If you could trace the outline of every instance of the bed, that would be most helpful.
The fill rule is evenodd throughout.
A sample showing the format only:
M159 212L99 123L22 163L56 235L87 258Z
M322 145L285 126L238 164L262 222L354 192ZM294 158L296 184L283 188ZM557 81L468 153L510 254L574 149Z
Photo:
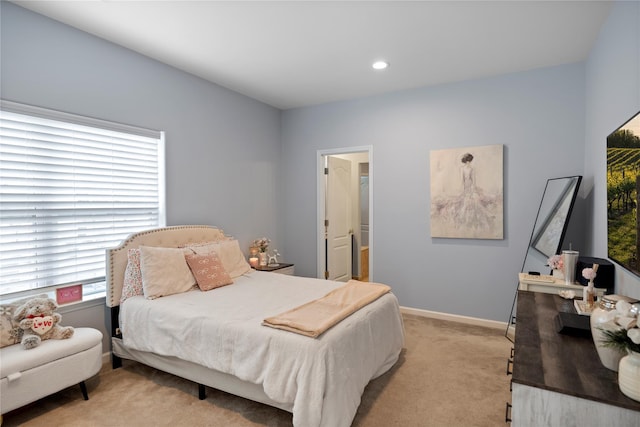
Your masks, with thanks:
M206 386L292 412L295 427L351 426L365 387L369 381L388 371L397 361L404 342L404 334L398 302L392 292L387 293L361 308L316 338L263 326L264 319L322 297L345 283L249 270L233 278L233 284L205 291L197 288L153 299L140 295L128 296L123 302L123 289L131 254L135 249L196 247L206 243L232 240L219 229L211 226L190 225L160 228L132 234L117 247L107 250L107 304L111 311L112 359L114 369L121 366L122 359L130 359L198 383L200 399L205 398Z

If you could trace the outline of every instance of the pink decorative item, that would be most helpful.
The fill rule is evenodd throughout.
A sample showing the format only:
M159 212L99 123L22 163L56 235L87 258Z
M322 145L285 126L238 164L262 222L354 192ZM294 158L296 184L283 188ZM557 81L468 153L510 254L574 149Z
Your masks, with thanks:
M69 286L58 288L56 290L56 302L60 305L83 300L82 299L82 287L81 283L76 285Z

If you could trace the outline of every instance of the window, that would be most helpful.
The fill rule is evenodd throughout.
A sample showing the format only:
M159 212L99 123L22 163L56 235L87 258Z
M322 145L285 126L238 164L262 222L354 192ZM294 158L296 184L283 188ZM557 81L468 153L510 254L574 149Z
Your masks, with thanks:
M114 246L133 232L165 225L164 190L164 133L151 131L13 103L1 100L0 109L0 294L73 283L87 284L105 281L105 249Z

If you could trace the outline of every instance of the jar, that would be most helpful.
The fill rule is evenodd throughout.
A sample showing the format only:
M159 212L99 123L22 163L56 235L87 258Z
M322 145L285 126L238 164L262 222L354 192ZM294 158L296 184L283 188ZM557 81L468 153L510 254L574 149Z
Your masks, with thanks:
M633 299L620 295L604 295L596 305L592 311L590 318L590 326L593 339L598 355L602 364L609 369L617 372L620 360L626 353L613 348L603 346L602 341L604 334L601 329L614 330L621 328L615 322L615 317L617 313L615 309L616 303L623 300L632 303Z
M249 263L252 268L257 268L259 265L259 258L258 256L259 252L259 248L254 246L251 246L249 250Z
M259 266L262 267L266 267L268 264L268 256L267 252L259 252L258 257L259 255Z

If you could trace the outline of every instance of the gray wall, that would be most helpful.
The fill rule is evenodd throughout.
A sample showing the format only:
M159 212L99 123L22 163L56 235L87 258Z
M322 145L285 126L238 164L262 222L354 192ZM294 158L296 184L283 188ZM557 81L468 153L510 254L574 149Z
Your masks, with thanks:
M298 273L312 276L316 274L315 227L316 214L314 185L316 150L373 144L374 220L373 279L391 284L403 305L423 309L506 321L513 292L545 180L551 177L582 174L584 178L566 243L586 255L606 258L606 136L640 109L640 2L616 2L586 63L501 76L496 78L420 89L370 98L283 112L283 188L287 196L283 210L286 223L285 250L294 254ZM486 144L505 144L505 241L484 241L433 239L429 238L429 150ZM640 279L617 268L616 292L640 298Z
M193 223L217 224L239 238L245 247L252 238L268 235L301 275L316 275L316 150L373 145L374 225L374 279L391 284L403 305L428 310L506 321L539 201L547 178L577 174L586 175L576 217L574 247L587 255L606 257L605 176L604 137L640 108L639 5L636 1L616 3L588 62L324 105L280 112L276 109L3 1L0 5L1 37L0 90L4 99L167 131L168 224ZM503 143L505 147L505 239L500 241L431 239L429 232L429 150ZM67 315L75 326L90 325L104 316L98 306ZM636 278L626 278L623 285L634 290L640 287Z
M585 176L584 189L589 201L589 207L586 211L590 213L587 230L594 230L587 235L594 240L592 244L594 256L606 258L607 252L606 173L606 136L616 129L640 110L640 2L616 2L603 28L586 64L586 139ZM616 268L616 292L640 299L640 281L637 276L626 273L620 268Z
M250 240L266 235L277 242L279 237L276 227L279 207L280 129L280 111L264 104L65 25L6 2L1 2L1 74L0 89L3 99L148 128L166 131L167 225L188 224L210 224L219 226L239 239L243 248L247 248Z
M372 145L373 219L373 238L372 249L373 280L391 285L402 305L421 309L503 321L507 320L520 270L541 196L548 178L582 174L584 161L584 64L573 65L500 76L495 78L425 88L356 100L284 111L282 123L283 145L283 189L285 193L284 216L286 224L285 251L294 255L297 274L316 276L315 224L316 214L316 150L353 146ZM437 149L486 145L504 144L505 240L431 239L430 234L429 151Z
M264 235L270 237L276 246L281 239L277 225L280 202L280 111L274 108L55 21L3 1L0 5L1 20L0 25L0 92L3 99L148 128L166 131L167 225L190 224L210 224L218 226L239 239L243 249L248 249L250 241ZM64 308L63 323L74 326L92 326L104 324L104 306L88 304L84 307Z

